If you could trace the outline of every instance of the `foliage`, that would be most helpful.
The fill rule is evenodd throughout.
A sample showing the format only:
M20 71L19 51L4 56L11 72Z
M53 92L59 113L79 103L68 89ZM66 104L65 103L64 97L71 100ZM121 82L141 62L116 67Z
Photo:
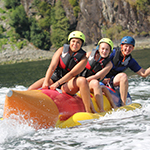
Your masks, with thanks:
M79 6L75 6L73 9L74 13L74 15L77 19L78 16L79 11L80 13L80 7Z
M65 12L63 8L60 0L58 0L54 9L52 13L53 14L52 17L53 15L52 20L52 28L51 41L54 47L58 48L59 47L63 46L63 43L64 45L67 41L67 37L69 32L69 22L67 18L66 17Z
M12 28L8 31L7 32L7 37L9 37L13 39L16 39L14 40L12 41L17 41L21 38L19 34L15 32L15 30L16 29Z
M0 34L2 34L5 30L3 27L3 25L0 25Z
M28 30L29 32L29 21L27 17L26 13L23 6L21 5L17 7L16 6L16 10L15 8L10 15L10 22L9 24L13 27L15 28L16 32L16 33L20 34L21 37L25 38L25 37L29 39Z
M20 0L5 0L4 3L4 4L7 9L11 9L11 8L15 9L17 6L21 5L21 4Z
M49 16L42 18L38 21L40 27L44 30L50 31L50 26L51 24Z
M50 5L46 2L42 1L42 2L38 0L34 0L33 5L32 3L33 7L37 10L37 15L40 16L38 20L39 26L43 29L49 31L50 31L51 19L51 5Z
M7 18L5 16L1 16L0 18L1 20L5 20Z
M17 45L18 49L20 49L27 45L27 42L28 41L25 40L17 42L16 47Z
M148 32L142 31L140 34L141 36L145 36L149 34Z
M38 11L39 15L43 16L42 17L46 16L50 16L50 13L51 7L48 3L43 1L44 2L40 2L38 5Z
M76 0L69 0L69 3L74 7L78 5L78 1Z
M37 7L40 3L42 1L38 0L34 0L32 4L34 6L32 7Z
M61 0L57 0L56 5L52 7L46 0L40 1L42 0L34 0L31 7L34 13L33 13L31 18L28 17L25 11L23 6L21 4L21 0L4 0L5 6L9 11L8 16L9 14L10 20L11 30L7 32L7 37L4 34L5 30L1 25L0 28L0 40L5 39L2 43L6 42L6 38L9 38L8 42L17 44L17 48L22 48L23 44L24 38L31 42L37 47L43 49L49 50L49 49L52 43L54 45L53 46L57 48L61 46L65 43L67 43L67 37L69 32L69 21L66 16L65 12L61 3ZM112 40L119 39L126 35L133 35L133 33L119 25L115 24L108 28L107 26L102 26L101 31L103 37L110 37ZM126 0L137 12L148 16L150 13L150 0ZM74 12L74 16L77 18L80 11L79 2L79 0L69 0L70 5L71 5ZM138 35L145 36L150 33L145 32L141 32L135 31L134 35ZM0 9L0 13L5 14L8 10L6 11L1 8ZM4 20L6 19L6 15L0 17L0 20ZM116 0L116 3L120 1ZM139 23L139 21L136 22Z
M21 5L12 10L12 11L10 14L10 25L14 28L16 33L20 35L21 38L25 38L29 40L31 42L37 47L43 49L49 50L51 44L50 41L50 33L44 29L47 28L48 31L50 28L50 24L48 23L49 17L50 19L50 15L49 6L48 8L45 2L41 2L37 4L43 8L43 10L42 12L42 8L40 12L40 13L43 17L45 14L49 14L44 18L44 16L41 20L41 24L42 24L40 27L40 23L38 23L35 19L31 18L28 18L25 11L23 6ZM21 42L20 42L17 44L18 48L23 48L21 47L25 45ZM16 38L13 36L11 36L10 40L14 42L16 42ZM47 11L44 11L45 8L46 9L47 7Z
M78 16L79 11L80 13L79 0L69 0L69 2L73 7L74 15L77 19Z
M31 42L37 47L42 49L49 50L49 49L51 45L50 40L50 36L49 32L48 32L45 30L43 30L41 29L36 21L36 20L33 19L32 22L30 29L30 39L31 37L30 42Z
M7 44L8 40L7 38L3 38L1 39L0 37L0 48L1 50L2 46Z
M150 13L150 0L127 0L127 1L131 6L136 8L139 12L143 12L146 16L147 15Z
M7 12L1 8L0 9L0 13L4 14L5 13Z
M102 37L106 37L106 32L107 28L104 24L101 28L101 31Z
M136 0L137 11L138 10L143 11L145 15L149 14L150 12L150 0Z
M106 37L108 37L113 40L118 40L122 38L122 37L128 35L130 36L134 33L129 32L128 30L124 30L122 26L121 25L115 26L117 25L113 25L113 26L107 29L106 30Z

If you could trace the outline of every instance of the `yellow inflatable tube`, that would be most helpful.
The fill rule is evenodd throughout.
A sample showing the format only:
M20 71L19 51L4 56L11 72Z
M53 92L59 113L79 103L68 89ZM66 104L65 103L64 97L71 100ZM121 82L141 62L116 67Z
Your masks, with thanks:
M111 114L112 112L112 110L108 110L110 111L99 113L94 113L96 114L91 113L81 112L75 114L71 117L65 121L62 121L58 120L56 124L56 127L62 128L66 128L78 126L92 121L93 120L101 118L99 117L104 117L106 113L107 113ZM115 109L114 111L122 110L122 109L126 111L133 110L135 110L137 108L141 108L141 104L137 103L133 103L127 106L123 106Z

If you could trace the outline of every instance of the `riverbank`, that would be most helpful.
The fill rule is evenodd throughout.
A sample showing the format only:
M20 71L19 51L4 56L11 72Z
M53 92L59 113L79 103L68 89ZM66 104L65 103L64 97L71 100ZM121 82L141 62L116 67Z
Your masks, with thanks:
M34 61L42 60L51 59L55 51L54 49L50 51L47 51L38 49L31 44L29 42L28 46L27 46L20 50L16 48L15 50L12 50L10 46L5 47L5 46L2 48L6 49L1 52L0 53L0 65L6 64L10 64L23 62ZM150 37L146 38L138 38L134 39L136 40L135 50L150 49ZM93 49L94 48L94 44L90 44L92 45L83 46L83 49L87 51L89 51ZM114 46L117 46L119 43L119 41L112 41L114 42Z

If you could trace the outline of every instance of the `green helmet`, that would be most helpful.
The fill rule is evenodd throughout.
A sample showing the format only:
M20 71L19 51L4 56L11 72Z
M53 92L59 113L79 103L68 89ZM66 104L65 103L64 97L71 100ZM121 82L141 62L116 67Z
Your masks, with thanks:
M85 36L82 32L78 31L74 31L70 33L68 37L68 41L69 41L73 38L78 38L82 40L84 44L85 40Z
M106 43L110 45L111 49L112 52L113 48L113 42L108 38L102 38L98 43L98 47L100 44L101 43Z

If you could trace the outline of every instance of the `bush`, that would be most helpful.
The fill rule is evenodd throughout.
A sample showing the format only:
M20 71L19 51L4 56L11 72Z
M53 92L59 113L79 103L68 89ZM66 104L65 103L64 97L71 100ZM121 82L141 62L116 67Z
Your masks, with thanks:
M20 0L5 0L4 3L4 4L7 9L11 9L11 8L15 9L17 6L21 5L21 4Z
M37 21L38 21L40 27L45 30L50 31L51 19L50 20L51 16L51 5L50 5L46 2L42 1L42 2L38 0L34 0L34 2L32 4L37 11L37 15L41 16L40 17Z
M11 29L7 31L7 37L12 37L13 36L17 37L18 40L20 37L20 35L19 34L15 32L15 28L11 28Z
M79 6L75 6L73 9L74 13L74 15L77 19L78 16L79 11L80 13L80 7Z
M52 16L52 28L51 41L53 45L55 48L59 48L59 47L63 46L63 44L67 43L67 39L69 31L69 22L65 14L65 12L63 8L60 0L58 0L54 9L54 11L52 11L53 15Z
M150 7L150 1L148 0L136 0L136 4L137 10L140 10L141 11L146 15L150 13L150 9L149 11Z
M122 30L124 31L120 32L119 37L120 39L125 36L132 36L134 34L132 32L128 32L130 31L126 29L127 30Z
M69 2L73 7L74 15L77 19L78 16L79 11L80 13L80 9L78 0L69 0Z
M6 18L5 16L1 16L0 18L3 20L7 19Z
M3 27L3 25L0 25L0 34L2 34L5 30Z
M148 33L144 31L143 30L140 34L141 36L145 36L149 34Z
M2 48L2 46L7 44L8 40L7 38L4 38L0 39L0 48Z
M4 14L5 13L7 12L5 11L1 8L0 9L0 13Z
M22 49L23 47L27 45L27 41L25 40L17 42L16 47L17 45L18 49Z
M51 22L50 24L50 19L47 15L47 17L43 18L38 21L40 27L44 30L50 31L50 26Z
M15 28L16 33L20 34L21 37L25 38L26 36L26 31L29 31L29 22L25 11L23 6L21 5L17 7L16 6L16 10L15 8L10 15L10 20L9 24L13 27Z
M31 42L37 47L41 49L49 50L49 49L51 45L50 40L50 36L49 32L45 31L47 30L42 30L39 26L37 22L34 20L33 21L30 28L30 39L31 37L30 42Z
M69 3L74 7L78 5L78 1L76 0L69 0Z
M132 33L127 30L124 30L122 26L121 25L115 26L117 25L114 25L108 29L106 29L106 37L108 37L113 40L118 40L122 38L123 36L132 35Z

